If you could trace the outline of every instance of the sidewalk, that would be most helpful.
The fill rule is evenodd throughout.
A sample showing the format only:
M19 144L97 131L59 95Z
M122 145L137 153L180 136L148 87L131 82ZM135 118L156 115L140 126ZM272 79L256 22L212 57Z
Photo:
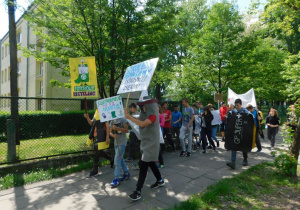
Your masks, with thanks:
M259 153L249 153L248 161L250 166L242 166L242 153L238 151L238 155L235 170L230 169L225 163L230 160L230 151L225 151L223 141L216 152L208 149L206 154L200 154L199 151L193 152L190 158L177 156L180 151L173 153L165 153L164 156L166 167L160 170L167 185L156 189L150 189L150 185L155 182L155 178L150 169L142 191L142 199L136 202L132 202L126 197L135 190L139 171L133 170L130 163L126 164L129 168L131 175L130 179L121 183L117 188L111 188L109 184L113 178L113 170L108 166L100 168L100 175L89 179L85 178L87 171L76 173L60 178L0 191L0 208L4 210L17 209L53 209L58 210L62 209L83 210L101 209L110 210L126 209L130 210L171 208L182 201L187 200L190 195L200 192L205 191L206 187L214 183L223 178L228 178L264 161L269 161L273 160L270 151L269 140L262 141L263 151ZM280 133L276 137L276 146L280 147L282 140ZM253 151L258 150L254 147Z

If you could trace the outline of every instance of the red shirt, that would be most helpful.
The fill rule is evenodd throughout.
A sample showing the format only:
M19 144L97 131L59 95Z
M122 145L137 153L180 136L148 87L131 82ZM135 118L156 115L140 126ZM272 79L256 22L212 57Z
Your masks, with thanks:
M219 112L220 110L221 120L224 121L225 121L225 117L226 113L230 110L229 109L227 106L223 107L224 106L220 107Z
M169 120L171 118L172 114L170 110L165 110L164 112L163 110L164 117L165 115L165 126L164 124L163 128L171 128L171 121L166 121L167 120Z
M153 123L156 121L156 115L151 115L147 118Z

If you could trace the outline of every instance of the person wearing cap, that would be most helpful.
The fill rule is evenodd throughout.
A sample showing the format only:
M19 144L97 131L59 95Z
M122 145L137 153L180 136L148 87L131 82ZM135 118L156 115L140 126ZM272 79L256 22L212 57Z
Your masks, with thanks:
M144 96L142 101L140 101L137 103L141 110L139 119L133 118L129 113L127 109L124 109L125 117L133 122L139 126L140 130L141 141L140 148L142 155L141 159L139 163L140 169L138 180L136 187L136 189L132 194L128 196L132 201L136 201L141 199L141 190L145 181L147 175L148 167L150 167L153 173L156 178L156 182L150 186L153 188L157 188L165 185L164 181L161 176L160 172L155 162L158 158L160 146L160 134L159 115L157 105L158 100L152 99L148 96Z
M250 104L248 104L246 108L249 112L253 115L256 128L255 141L256 145L258 150L255 152L261 152L262 148L261 143L259 137L259 131L260 127L259 129L258 113L256 109L254 109L254 107Z
M229 109L226 105L224 101L222 103L221 101L221 106L219 110L221 117L222 124L221 125L220 132L221 130L222 141L226 140L225 139L225 132L226 126L225 128L226 122L226 117L225 117L227 113L229 110Z
M231 111L234 113L249 113L249 111L243 107L242 106L242 100L240 99L236 99L235 102L235 108ZM231 153L231 162L227 162L226 165L233 169L235 169L235 164L237 155L237 151L232 150ZM248 160L247 162L248 155L246 151L243 151L243 157L244 159L242 163L243 166L247 166L248 164Z

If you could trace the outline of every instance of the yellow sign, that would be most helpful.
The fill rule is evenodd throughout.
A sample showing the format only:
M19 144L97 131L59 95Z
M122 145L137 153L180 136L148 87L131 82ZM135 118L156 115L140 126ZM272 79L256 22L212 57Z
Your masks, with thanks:
M109 148L110 145L108 144L105 143L107 142L99 142L98 145L98 150L101 150Z
M69 62L71 79L71 90L72 98L98 98L98 91L97 78L95 61L95 57L80 57L78 58L69 58Z

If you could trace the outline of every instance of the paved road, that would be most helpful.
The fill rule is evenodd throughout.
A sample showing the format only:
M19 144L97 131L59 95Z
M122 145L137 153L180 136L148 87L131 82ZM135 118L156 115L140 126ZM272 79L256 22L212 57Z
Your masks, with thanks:
M136 202L130 202L127 196L132 193L137 182L138 170L133 170L130 163L128 164L131 175L131 179L123 182L116 188L111 188L109 184L113 178L113 170L108 166L100 168L101 172L99 176L89 179L85 178L87 171L76 173L60 178L0 191L0 210L21 209L53 209L58 210L63 209L80 210L103 209L107 210L130 209L134 210L143 209L153 209L170 208L179 203L187 199L191 195L205 190L207 186L216 183L219 179L230 177L264 161L271 161L269 140L262 141L263 150L259 153L250 153L248 158L249 166L242 166L242 153L238 152L237 162L235 171L229 168L224 164L230 159L230 152L225 150L223 142L215 153L212 149L205 154L200 154L198 150L192 154L190 158L177 156L179 152L175 153L165 153L164 156L166 167L160 170L166 183L166 186L155 189L150 189L150 185L155 182L154 175L150 172L145 182L144 188L142 190L142 199ZM281 146L282 138L278 133L276 141L276 146Z

